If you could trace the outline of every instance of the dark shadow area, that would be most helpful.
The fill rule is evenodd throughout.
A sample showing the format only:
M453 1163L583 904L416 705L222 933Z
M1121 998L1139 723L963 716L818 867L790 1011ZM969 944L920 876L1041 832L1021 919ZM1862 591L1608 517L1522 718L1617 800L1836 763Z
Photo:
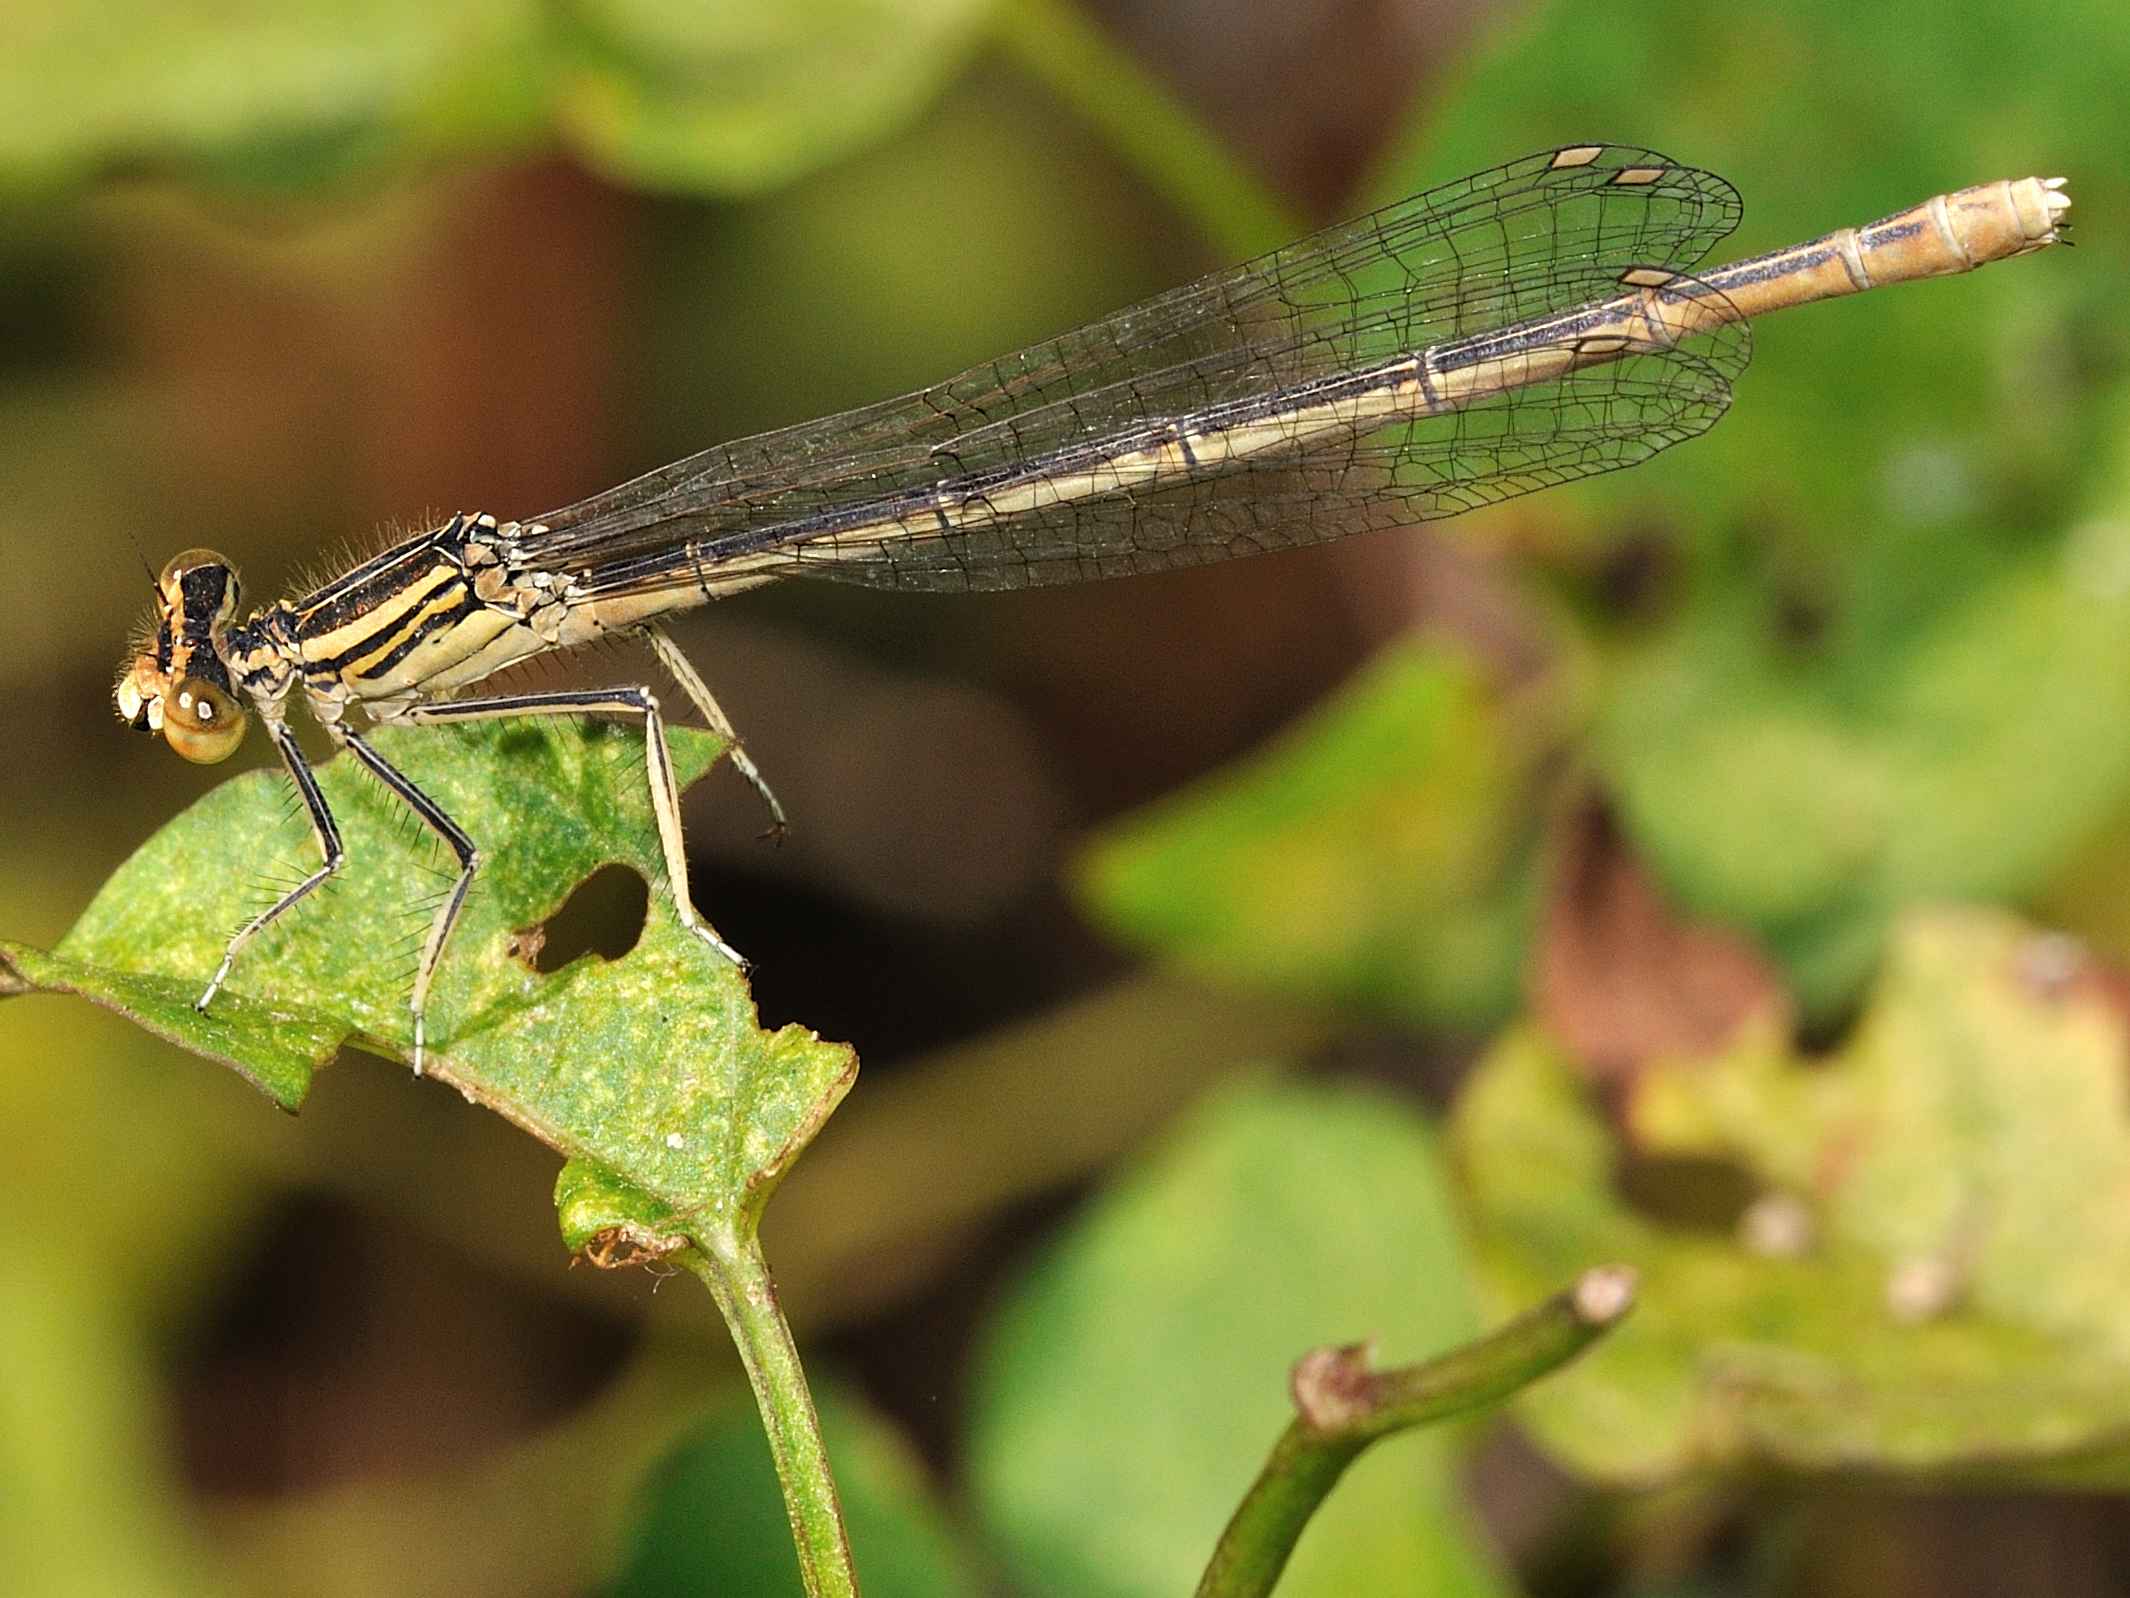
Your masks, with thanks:
M542 974L551 974L589 953L612 961L628 954L641 938L649 903L649 887L642 875L632 868L615 863L601 867L576 887L556 914L538 926L518 933L515 953Z
M547 1427L593 1395L620 1368L634 1339L615 1322L491 1271L470 1256L439 1252L432 1238L404 1232L387 1217L306 1193L291 1198L222 1281L196 1305L198 1318L177 1341L169 1381L177 1453L185 1478L203 1495L260 1496L304 1491L365 1478L398 1478L462 1463Z

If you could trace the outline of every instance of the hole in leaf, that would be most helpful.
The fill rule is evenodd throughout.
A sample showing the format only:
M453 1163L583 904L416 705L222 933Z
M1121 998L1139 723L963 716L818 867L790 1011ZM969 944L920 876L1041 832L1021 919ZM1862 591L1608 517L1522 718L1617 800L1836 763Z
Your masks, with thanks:
M560 909L545 922L517 931L512 938L511 955L541 974L551 974L590 952L610 961L629 954L641 937L648 910L649 887L641 872L615 862L598 868L574 889Z

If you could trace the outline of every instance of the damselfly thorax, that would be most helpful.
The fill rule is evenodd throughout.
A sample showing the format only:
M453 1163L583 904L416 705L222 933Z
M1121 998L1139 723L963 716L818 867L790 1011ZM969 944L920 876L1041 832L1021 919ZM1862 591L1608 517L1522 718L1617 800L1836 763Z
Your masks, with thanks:
M410 994L413 1061L423 1066L426 994L481 857L472 838L362 736L367 724L595 713L641 721L654 814L677 918L728 958L739 959L692 907L661 707L647 687L474 696L502 667L618 634L641 634L783 825L783 815L706 686L660 627L660 617L789 575L911 589L1003 589L1144 572L1332 540L1365 528L1432 519L1640 461L1713 425L1749 355L1749 317L1906 280L1964 272L2058 242L2068 202L2061 179L2000 181L1942 196L1872 224L1691 276L1740 211L1727 182L1645 150L1591 143L1552 150L1452 183L901 399L711 449L555 512L512 522L470 513L393 546L311 593L242 615L237 575L217 555L189 550L160 574L152 633L124 670L115 693L120 717L200 762L227 758L256 714L297 786L324 855L319 867L234 934L198 1005L212 1001L245 945L342 866L341 836L286 722L295 699L453 850L460 869L430 925Z

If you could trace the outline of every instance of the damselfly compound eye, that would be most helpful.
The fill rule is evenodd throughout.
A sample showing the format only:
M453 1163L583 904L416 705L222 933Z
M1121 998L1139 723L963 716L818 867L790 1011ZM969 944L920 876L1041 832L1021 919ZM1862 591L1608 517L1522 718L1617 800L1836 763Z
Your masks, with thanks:
M180 678L163 701L163 733L170 746L187 760L204 764L221 762L232 754L243 739L248 716L232 697L199 677Z
M207 566L226 566L227 562L214 551L196 547L181 552L168 560L159 577L159 586L166 588L192 568Z

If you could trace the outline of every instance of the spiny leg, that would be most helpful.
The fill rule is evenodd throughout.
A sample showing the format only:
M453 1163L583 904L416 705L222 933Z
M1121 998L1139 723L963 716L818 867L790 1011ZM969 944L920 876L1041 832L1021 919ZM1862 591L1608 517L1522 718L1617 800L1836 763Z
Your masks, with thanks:
M447 937L461 910L482 857L469 836L436 802L358 736L350 732L342 735L346 745L413 813L445 842L458 860L459 872L454 884L434 916L421 953L410 1001L413 1039L413 1073L423 1075L425 1059L425 1001Z
M338 827L317 785L314 774L285 723L270 722L268 731L297 789L323 853L323 863L241 927L228 941L220 965L193 1007L203 1013L225 981L240 951L258 934L338 871L346 855Z
M765 836L780 842L788 827L783 808L744 746L729 719L691 663L662 627L654 623L642 629L658 659L716 734L727 742L726 758L759 795L770 813L772 824Z
M689 889L680 818L679 796L657 699L646 687L636 686L596 691L552 691L420 705L405 711L402 719L429 724L522 716L600 714L640 716L644 724L649 791L676 914L682 925L744 971L749 963L711 928L694 907Z

